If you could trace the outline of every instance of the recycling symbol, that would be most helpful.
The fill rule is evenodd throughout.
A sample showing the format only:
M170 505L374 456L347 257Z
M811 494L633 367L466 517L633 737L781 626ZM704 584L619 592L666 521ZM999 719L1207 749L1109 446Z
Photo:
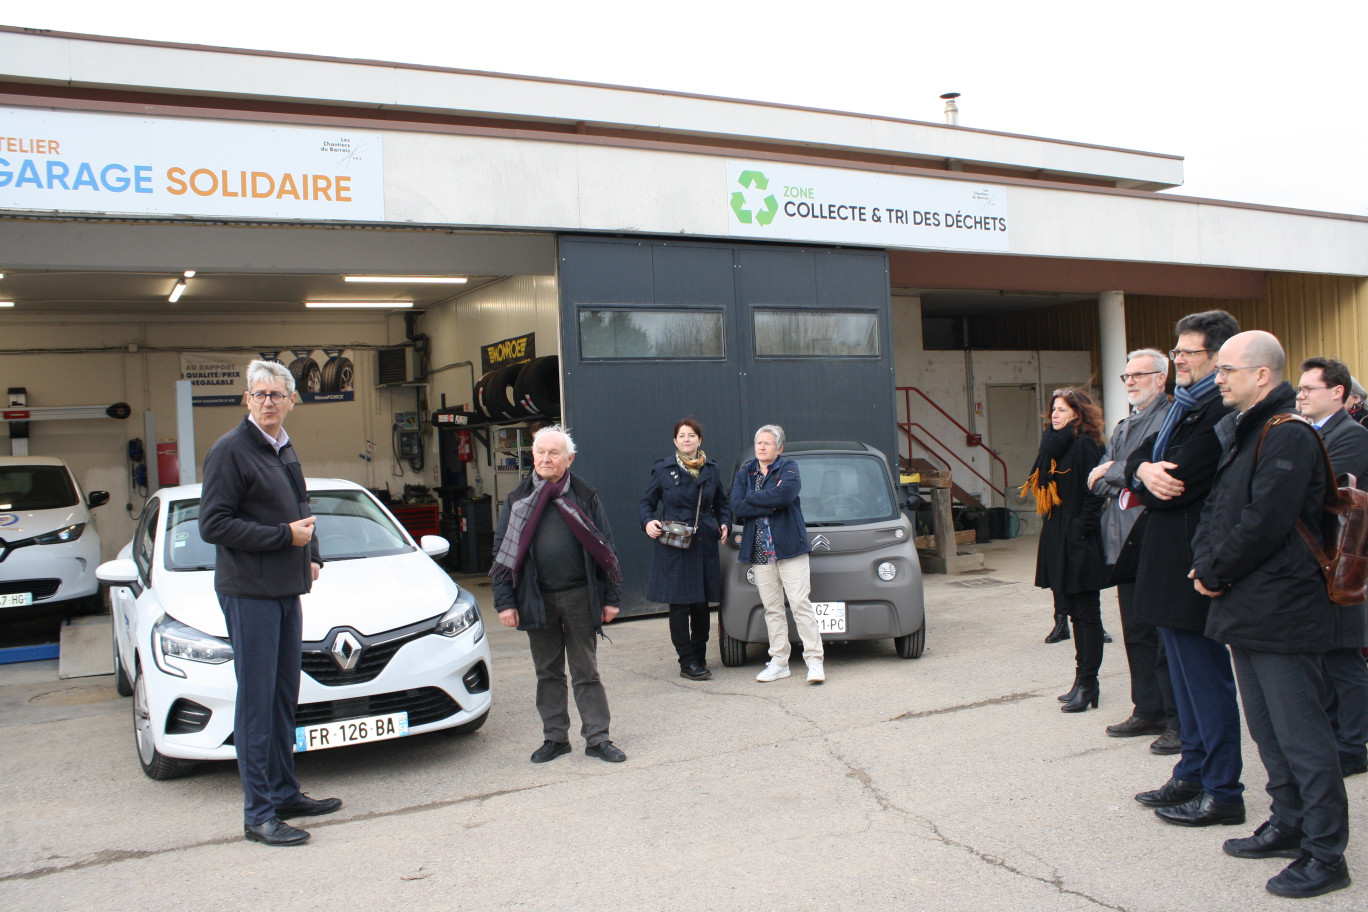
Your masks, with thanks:
M741 191L734 191L730 198L730 206L740 222L746 224L756 223L763 227L769 225L774 219L779 207L776 197L771 193L762 200L763 208L755 213L746 206L746 194ZM768 187L768 180L761 171L746 170L739 173L738 182L743 188L765 191Z

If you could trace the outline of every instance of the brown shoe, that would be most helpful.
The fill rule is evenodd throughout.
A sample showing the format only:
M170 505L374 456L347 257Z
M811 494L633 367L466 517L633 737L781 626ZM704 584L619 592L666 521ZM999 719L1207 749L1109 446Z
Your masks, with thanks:
M1169 755L1180 754L1182 747L1179 732L1169 728L1150 744L1150 752L1161 755Z

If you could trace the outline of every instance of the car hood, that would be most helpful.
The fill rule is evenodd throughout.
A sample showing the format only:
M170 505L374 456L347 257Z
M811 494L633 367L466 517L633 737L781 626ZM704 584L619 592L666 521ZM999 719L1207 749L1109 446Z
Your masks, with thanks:
M74 524L83 522L88 524L87 532L93 531L90 527L92 519L87 510L81 504L45 510L15 511L0 511L0 537L11 543L57 530Z
M304 641L319 641L334 627L346 626L366 635L390 630L443 614L453 603L460 589L426 554L416 551L393 556L329 562L322 570L310 593L301 597ZM162 571L154 583L164 611L174 618L201 631L219 637L227 637L226 623L213 588L213 571Z

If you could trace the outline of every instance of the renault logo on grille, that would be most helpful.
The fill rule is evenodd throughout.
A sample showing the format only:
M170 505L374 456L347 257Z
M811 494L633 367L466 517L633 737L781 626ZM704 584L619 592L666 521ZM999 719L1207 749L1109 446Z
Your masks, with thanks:
M829 551L831 550L831 544L827 537L823 534L819 534L812 539L811 546L813 550L819 549Z
M335 637L330 651L339 668L343 671L351 671L359 661L362 648L360 643L349 632L343 631Z

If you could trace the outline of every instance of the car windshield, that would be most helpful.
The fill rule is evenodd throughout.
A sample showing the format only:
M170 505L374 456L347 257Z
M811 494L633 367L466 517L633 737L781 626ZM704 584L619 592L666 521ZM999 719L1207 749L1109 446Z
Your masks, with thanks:
M413 550L394 521L364 492L347 490L310 492L311 511L317 518L316 533L324 562L393 555ZM198 526L200 503L197 499L172 502L168 514L166 529L169 544L165 549L165 565L168 570L212 570L215 564L216 548L201 538Z
M0 510L11 511L28 511L54 509L75 506L78 502L77 492L66 468L59 465L13 465L0 467Z
M838 524L857 524L897 518L898 510L887 467L882 458L871 454L827 454L793 454L792 458L798 464L802 480L801 499L802 511L807 525Z

